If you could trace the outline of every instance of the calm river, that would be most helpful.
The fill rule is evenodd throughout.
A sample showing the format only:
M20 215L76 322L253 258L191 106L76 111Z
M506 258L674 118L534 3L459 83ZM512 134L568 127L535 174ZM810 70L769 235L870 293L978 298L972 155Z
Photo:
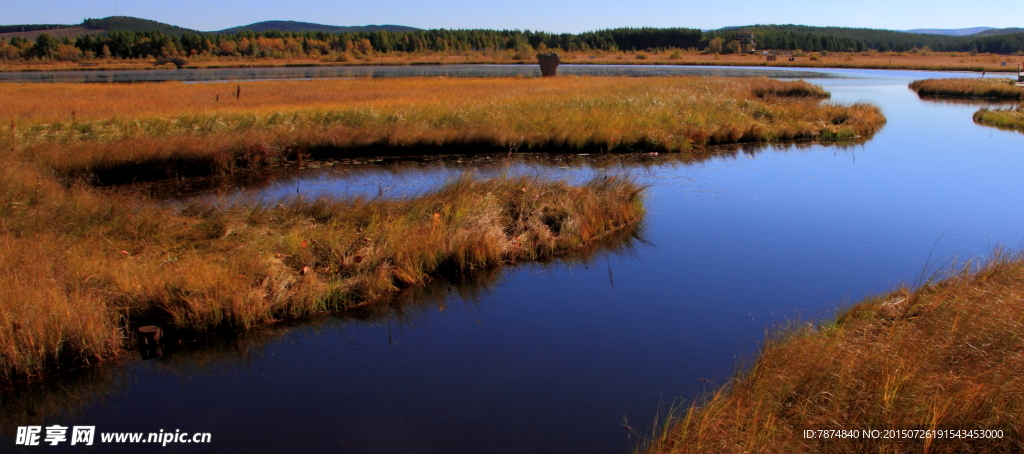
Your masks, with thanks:
M920 100L906 85L915 78L963 76L915 71L816 70L795 75L825 86L837 102L869 102L881 105L889 123L871 139L855 146L785 146L731 151L696 164L655 157L604 161L592 156L569 156L554 163L523 157L492 165L480 159L401 162L343 161L248 190L266 198L292 194L417 193L471 167L484 174L510 170L576 178L603 173L628 173L648 184L648 215L638 239L628 238L584 257L507 269L466 282L446 282L407 296L387 310L259 330L237 339L189 345L155 360L130 359L31 390L0 396L0 419L7 424L96 425L99 432L210 432L211 445L105 445L125 451L291 453L552 453L625 454L640 435L648 434L660 406L690 400L728 379L739 360L754 353L767 330L787 320L826 318L842 305L919 280L950 260L985 258L998 246L1019 247L1024 234L1024 134L975 125L970 117L979 105ZM747 69L700 69L725 73ZM67 451L90 451L64 444ZM5 438L0 451L14 446Z

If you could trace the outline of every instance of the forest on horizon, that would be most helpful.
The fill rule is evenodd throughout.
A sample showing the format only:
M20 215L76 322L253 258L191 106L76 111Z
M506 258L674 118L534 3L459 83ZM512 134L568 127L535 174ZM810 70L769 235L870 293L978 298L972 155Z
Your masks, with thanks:
M862 52L872 50L883 52L904 52L920 50L942 52L971 52L1011 54L1024 52L1024 33L971 36L928 35L875 29L786 25L759 25L708 31L688 28L618 28L579 33L553 33L525 30L449 30L445 29L398 31L385 30L335 33L323 32L240 31L233 33L210 33L191 31L168 25L162 30L136 30L156 21L130 23L134 29L110 30L70 37L59 38L44 34L33 40L16 37L6 40L0 39L0 59L11 60L54 59L63 61L95 58L210 57L239 56L253 58L289 58L343 54L365 55L370 54L442 52L484 52L507 51L523 56L531 52L550 49L574 52L601 51L640 51L656 49L680 49L724 53L739 52L740 33L753 33L758 49L816 52ZM86 19L84 27L100 30L108 19Z

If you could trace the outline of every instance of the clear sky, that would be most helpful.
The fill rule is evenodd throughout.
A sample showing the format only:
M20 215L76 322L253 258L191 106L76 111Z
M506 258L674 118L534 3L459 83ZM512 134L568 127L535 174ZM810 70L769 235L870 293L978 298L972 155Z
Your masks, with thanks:
M361 0L260 0L238 1L179 0L169 1L135 0L51 0L35 2L9 0L1 7L0 24L79 23L84 18L107 17L116 14L145 18L193 29L210 31L267 20L291 20L336 25L396 24L425 28L451 28L526 29L554 32L576 32L615 27L685 27L711 29L727 26L758 24L791 24L899 29L927 28L1024 27L1024 5L1016 0L990 0L979 4L949 0L863 0L848 2L813 0L750 1L668 0L593 0L589 1L557 0L482 1L478 0Z

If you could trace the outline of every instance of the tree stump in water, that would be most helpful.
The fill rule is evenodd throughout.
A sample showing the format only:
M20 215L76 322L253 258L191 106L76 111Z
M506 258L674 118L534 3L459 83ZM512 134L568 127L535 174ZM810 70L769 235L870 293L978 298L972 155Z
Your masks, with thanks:
M153 345L157 344L162 336L162 330L160 327L152 325L138 327L138 330L140 341L143 345Z
M147 325L138 328L139 339L138 339L141 357L145 360L158 358L163 355L162 347L160 342L163 335L162 330L159 326Z
M558 54L554 52L550 52L537 55L538 60L543 77L553 77L557 75L557 67L560 62L560 58Z

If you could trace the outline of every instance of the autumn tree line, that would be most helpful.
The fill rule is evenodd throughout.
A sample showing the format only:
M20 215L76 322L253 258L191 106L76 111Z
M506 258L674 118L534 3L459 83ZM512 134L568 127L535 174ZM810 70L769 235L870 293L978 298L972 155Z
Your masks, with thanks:
M765 49L842 52L861 52L871 50L883 52L907 52L917 49L927 48L939 52L967 52L1011 54L1024 52L1024 33L1013 33L983 36L953 36L911 33L888 30L836 27L819 27L792 25L759 25L751 27L743 27L743 31L754 33L758 48ZM704 38L709 41L715 38L720 38L727 43L736 39L741 29L725 29L706 32Z
M739 29L708 31L683 28L620 28L573 34L558 34L525 30L421 30L405 32L385 31L344 33L309 32L245 31L232 34L200 33L165 34L159 31L113 31L70 38L57 38L44 33L34 40L13 37L9 41L0 39L0 60L47 60L72 61L95 59L126 59L172 57L323 58L337 57L339 61L371 55L384 55L395 52L426 53L504 52L514 58L532 58L534 52L550 49L574 52L603 51L633 51L655 49L685 49L716 53L731 53L741 51ZM882 30L792 26L755 26L742 29L744 33L753 33L759 49L849 52L873 50L902 52L925 48L935 51L1013 53L1024 52L1024 33L971 37L914 34Z

